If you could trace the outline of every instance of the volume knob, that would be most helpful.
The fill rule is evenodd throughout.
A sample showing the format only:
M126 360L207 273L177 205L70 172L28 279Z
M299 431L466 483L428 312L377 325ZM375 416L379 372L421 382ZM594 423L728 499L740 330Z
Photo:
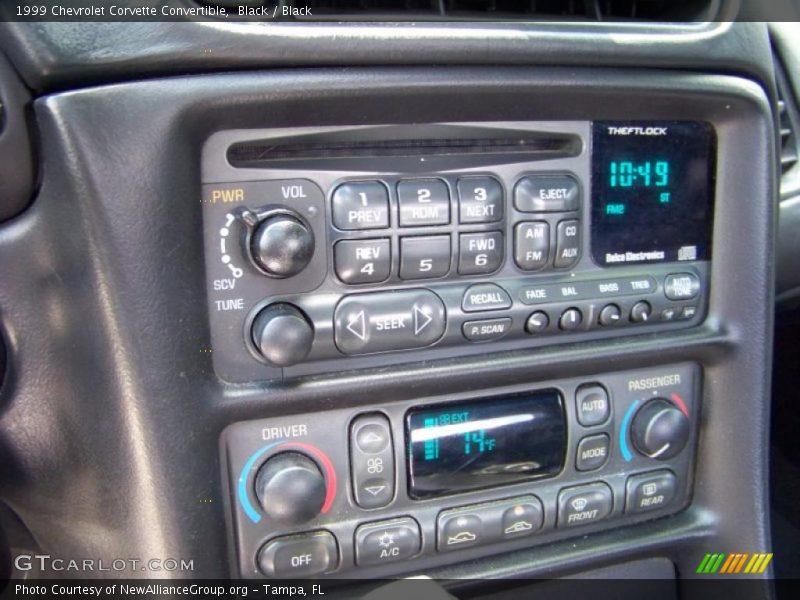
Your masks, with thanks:
M255 264L264 274L276 278L286 278L297 274L307 267L313 256L315 245L313 231L297 214L286 211L272 214L258 224L251 235L249 252Z

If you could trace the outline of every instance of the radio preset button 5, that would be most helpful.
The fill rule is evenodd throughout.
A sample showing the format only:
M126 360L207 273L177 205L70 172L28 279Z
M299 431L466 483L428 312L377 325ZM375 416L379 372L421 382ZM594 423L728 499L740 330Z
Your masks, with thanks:
M381 229L389 227L389 200L388 191L384 185L377 181L344 183L335 189L332 199L332 210L333 222L336 227L343 230Z
M417 237L405 237L400 239L400 277L407 280L431 278L437 278L446 275L450 268L451 249L449 235L441 236Z
M379 282L387 279L390 273L391 266L390 243L388 238L381 239L355 240L343 240L336 243L334 250L334 260L336 273L340 280L348 284L358 284Z
M573 266L579 259L581 252L580 230L579 221L575 220L567 220L558 222L556 233L556 253L554 264L555 268L565 268Z
M558 528L572 527L591 524L606 518L611 512L613 504L613 498L612 491L606 483L596 483L589 485L581 486L565 489L559 493L558 504Z
M485 274L493 272L500 268L503 260L503 236L501 232L483 232L479 233L461 234L459 238L459 262L458 269L459 273L464 275L475 274Z
M418 226L445 225L450 222L450 201L448 187L441 179L420 179L418 180L403 180L398 183L397 189L400 213L400 227Z
M425 347L437 341L444 333L446 326L445 306L437 295L427 290L406 290L393 292L351 295L343 298L336 307L334 314L334 340L341 353L352 355Z
M514 231L514 258L517 265L520 269L532 271L542 269L548 263L550 248L550 239L549 226L547 222L528 222L517 224Z
M462 310L465 312L475 312L507 309L511 307L512 303L511 299L507 292L502 288L494 284L477 284L468 288L464 295L462 302Z
M457 185L459 204L459 219L461 224L472 223L488 223L500 221L504 215L503 189L498 181L491 177L466 177L458 180Z
M557 174L543 174L524 177L517 184L515 190L515 206L518 211L525 212L565 212L578 210L580 203L579 187L576 179L569 175Z
M421 535L418 523L411 517L360 525L356 531L355 540L356 564L360 566L369 566L408 559L419 553L421 545Z

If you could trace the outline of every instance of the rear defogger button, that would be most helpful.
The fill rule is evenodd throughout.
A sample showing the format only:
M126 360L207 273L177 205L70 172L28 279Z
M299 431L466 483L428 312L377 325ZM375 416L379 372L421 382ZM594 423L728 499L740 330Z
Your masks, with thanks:
M437 341L444 333L446 326L446 313L444 304L438 296L429 290L420 289L392 292L351 295L343 298L337 306L334 315L334 336L337 347L345 354L354 355L426 347Z

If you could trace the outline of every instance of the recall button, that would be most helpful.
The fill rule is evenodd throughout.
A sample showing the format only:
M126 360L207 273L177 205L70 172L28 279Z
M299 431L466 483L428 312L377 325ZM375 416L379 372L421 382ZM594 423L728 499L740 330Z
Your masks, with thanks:
M613 502L612 490L606 483L596 483L591 485L580 486L563 490L559 493L558 504L558 527L571 527L592 524L605 518L611 513Z
M474 321L470 321L463 324L462 329L464 337L471 342L481 342L495 340L504 336L510 330L512 322L511 318L499 318L495 319L489 319Z
M639 513L659 509L669 504L675 496L677 485L676 475L669 471L659 471L629 477L626 486L626 513Z
M437 341L444 333L446 326L445 308L441 299L429 290L420 289L392 292L351 295L343 298L336 307L334 315L334 338L336 345L343 354L353 355L425 347Z
M468 288L465 293L462 302L462 308L464 312L475 312L506 309L511 307L512 302L510 297L506 291L497 285L491 284L478 284Z

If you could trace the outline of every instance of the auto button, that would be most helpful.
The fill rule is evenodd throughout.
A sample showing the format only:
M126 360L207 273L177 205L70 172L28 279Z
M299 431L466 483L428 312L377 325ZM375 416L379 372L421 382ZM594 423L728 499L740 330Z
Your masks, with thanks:
M336 308L334 316L334 336L336 345L343 354L354 355L425 347L437 341L444 333L446 326L446 316L444 304L438 296L429 290L419 289L403 291L352 295L344 297Z

